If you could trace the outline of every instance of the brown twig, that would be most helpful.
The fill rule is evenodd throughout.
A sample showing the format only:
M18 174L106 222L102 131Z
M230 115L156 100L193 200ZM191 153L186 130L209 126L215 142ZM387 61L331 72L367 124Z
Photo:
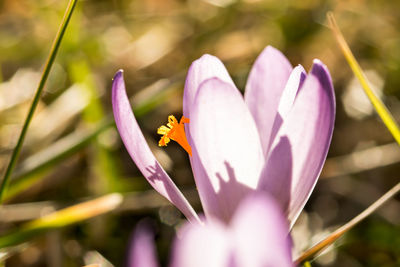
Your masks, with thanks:
M400 182L391 189L371 205L361 213L335 231L326 238L302 253L302 255L295 260L295 264L299 264L309 258L320 252L328 246L334 242L352 228L374 212L390 199L400 192Z

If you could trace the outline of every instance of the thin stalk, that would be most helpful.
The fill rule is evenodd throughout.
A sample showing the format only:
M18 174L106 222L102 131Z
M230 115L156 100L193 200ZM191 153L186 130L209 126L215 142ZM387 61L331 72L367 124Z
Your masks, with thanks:
M388 110L384 104L374 92L371 87L366 77L361 68L350 49L341 32L337 24L332 12L328 12L327 16L330 26L339 45L346 59L354 74L358 79L364 90L367 96L373 105L378 114L381 118L383 122L393 136L397 143L400 145L400 129L389 110Z
M7 187L12 173L20 153L27 131L35 110L39 102L40 98L42 92L53 64L65 32L73 12L75 5L76 7L77 0L70 0L63 18L63 20L58 31L45 65L44 69L33 100L27 116L24 123L19 137L16 145L11 156L11 158L6 170L2 181L0 187L0 203L2 203L3 195Z
M44 150L35 154L28 158L20 164L20 168L15 170L10 182L9 186L3 197L3 201L7 201L16 195L25 190L45 177L43 174L46 170L78 152L87 145L103 131L113 126L114 122L111 117L107 117L97 124L92 129L83 131L81 130L74 132L51 145Z
M302 253L300 257L296 259L295 263L299 264L320 252L328 246L334 242L359 223L374 212L389 200L393 197L400 192L400 182L391 189L361 213L335 231L326 238Z

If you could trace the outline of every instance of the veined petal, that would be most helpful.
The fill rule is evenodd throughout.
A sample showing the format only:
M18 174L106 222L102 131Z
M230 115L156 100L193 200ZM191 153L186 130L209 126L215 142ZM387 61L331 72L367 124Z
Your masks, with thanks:
M329 72L323 63L318 60L315 60L312 68L295 100L294 104L283 123L271 148L271 152L261 175L259 188L273 193L286 210L291 225L295 224L294 223L309 197L316 183L327 155L332 135L335 116L335 101L334 92ZM291 167L290 173L286 170Z
M260 173L264 160L257 130L253 119L239 91L229 83L224 82L215 77L204 82L200 87L191 110L191 121L189 125L192 141L192 148L193 152L192 165L196 183L206 216L213 216L227 222L231 217L242 197L246 195L249 190L254 190L257 186Z
M274 122L277 114L281 96L292 70L291 64L281 52L268 45L258 57L251 70L247 83L245 93L245 100L256 123L261 141L262 148L265 156L267 155L270 146L272 142L271 135Z
M128 267L157 267L159 266L157 261L155 245L154 244L153 235L148 227L141 222L137 226L133 235L130 246L128 258Z
M158 162L149 148L136 120L132 111L126 92L123 76L123 71L116 72L113 82L112 89L112 102L115 121L120 135L125 146L136 165L143 175L154 188L157 191L171 202L191 221L197 221L199 220L197 215L184 196Z
M258 267L271 266L282 267L293 266L291 255L291 247L292 243L288 234L289 230L288 224L281 211L275 203L272 198L268 197L264 194L258 194L246 198L240 205L234 217L231 227L234 235L235 259L236 266L249 266Z
M183 115L188 118L190 118L190 110L193 105L194 99L199 88L201 83L208 79L216 77L223 81L231 84L234 86L232 79L229 74L224 65L217 57L207 54L205 54L200 58L193 62L190 67L187 75L185 85L183 99Z
M227 229L223 224L216 221L207 221L205 225L195 224L185 226L180 232L174 244L172 258L171 266L174 267L230 267L229 260L231 253L231 246Z

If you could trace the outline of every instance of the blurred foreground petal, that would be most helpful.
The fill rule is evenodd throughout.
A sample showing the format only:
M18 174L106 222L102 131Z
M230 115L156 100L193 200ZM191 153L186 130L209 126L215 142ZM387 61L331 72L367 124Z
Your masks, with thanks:
M177 239L174 246L172 267L194 266L237 267L245 267L249 266L256 267L273 266L280 267L293 266L291 258L291 242L288 236L288 226L285 219L278 208L270 198L260 194L255 196L251 196L245 199L240 205L230 225L225 225L219 221L210 220L204 225L188 225L181 231L181 238Z
M154 242L154 236L148 226L143 223L145 222L139 222L136 227L134 234L132 236L131 246L130 246L128 262L128 267L156 267L158 266Z

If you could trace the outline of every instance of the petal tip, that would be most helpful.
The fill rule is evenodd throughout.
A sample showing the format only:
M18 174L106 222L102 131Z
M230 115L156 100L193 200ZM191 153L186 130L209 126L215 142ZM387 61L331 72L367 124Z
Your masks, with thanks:
M314 60L313 58L313 63L316 64L320 64L324 65L324 63L319 59L315 58Z
M119 69L114 76L113 80L117 79L118 78L123 75L124 71L123 69Z
M320 60L319 59L315 59L314 58L313 63L311 70L311 73L316 74L317 72L322 70L323 72L328 73L329 73L327 66Z
M121 89L125 90L124 87L125 89L123 74L123 70L121 69L117 71L113 78L112 83L112 88L113 100L115 95L119 89Z
M304 68L301 64L298 64L298 65L294 67L294 70L301 72L307 73L306 72Z
M312 68L311 69L310 74L316 77L322 84L325 88L330 90L333 91L333 85L331 76L329 71L327 67L322 61L318 59L314 59L313 62Z
M286 56L278 49L270 45L269 45L267 46L266 46L260 55L263 54L267 54L265 55L280 57L285 59L286 60L287 60Z
M255 65L259 66L263 66L266 64L270 65L271 64L283 70L286 70L287 74L288 75L289 75L292 69L292 65L291 64L284 54L278 49L268 44L260 54L257 59Z
M206 53L207 54L203 54L200 58L200 59L215 58L216 58L216 57L210 54Z
M222 62L220 60L220 59L213 55L209 54L203 54L201 57L194 61L192 65L197 64L204 64L217 62L218 63Z
M267 45L264 50L267 51L274 52L279 51L280 52L278 49L273 46L269 45Z
M191 66L189 67L188 74L186 79L186 83L190 82L191 81L197 76L202 73L204 77L203 78L203 79L207 77L208 76L213 77L218 75L218 71L212 75L207 74L207 69L214 69L219 70L222 65L223 67L223 63L220 60L220 59L215 56L208 54L204 54L199 58L192 62ZM229 76L228 72L225 74Z

